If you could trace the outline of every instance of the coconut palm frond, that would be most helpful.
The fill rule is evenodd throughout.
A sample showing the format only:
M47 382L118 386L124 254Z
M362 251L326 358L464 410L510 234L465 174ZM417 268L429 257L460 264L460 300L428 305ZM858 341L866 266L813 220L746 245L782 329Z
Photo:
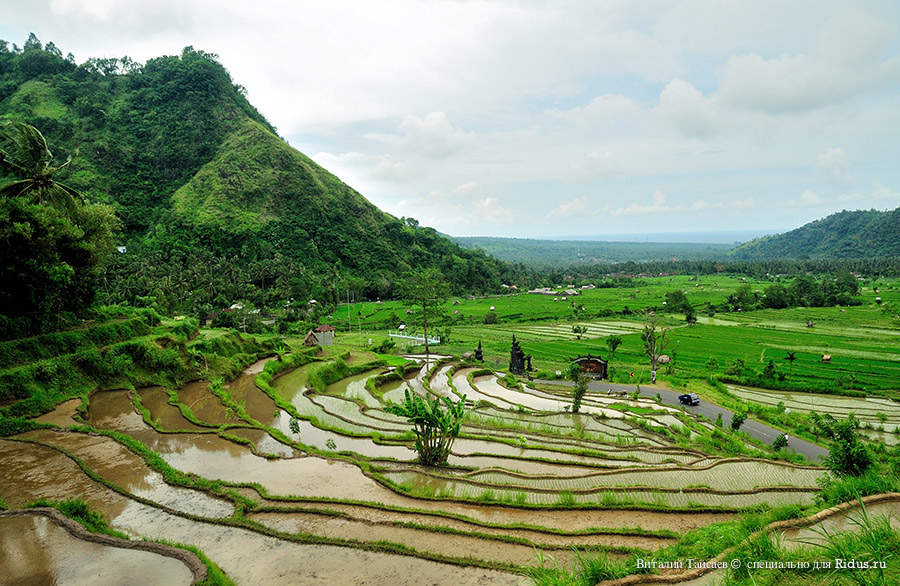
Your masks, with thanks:
M19 122L10 121L0 125L0 159L5 167L18 176L37 175L45 173L51 165L53 157L42 134L35 127Z
M26 179L11 182L0 186L0 195L7 197L19 197L27 194L34 186L33 181Z
M18 197L29 195L39 203L48 203L70 214L74 211L77 202L83 201L83 197L75 189L54 180L53 175L70 164L73 157L69 157L62 165L53 166L53 157L42 134L35 127L19 122L7 122L0 125L0 168L11 174L17 179L0 187L0 194L12 197Z

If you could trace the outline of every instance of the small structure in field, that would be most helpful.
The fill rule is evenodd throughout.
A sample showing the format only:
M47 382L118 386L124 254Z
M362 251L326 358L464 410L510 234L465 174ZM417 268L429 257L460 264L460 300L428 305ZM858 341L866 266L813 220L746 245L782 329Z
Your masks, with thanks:
M335 328L327 324L322 324L308 333L304 339L304 345L311 346L328 346L333 344L335 335Z
M513 334L512 340L509 369L512 374L517 375L524 375L526 368L526 360L527 358L519 343Z
M830 354L823 354L821 358L821 361L827 363L831 361L832 357L832 355Z
M606 379L608 376L608 361L604 360L599 356L588 354L577 357L571 361L578 364L581 371L597 379Z

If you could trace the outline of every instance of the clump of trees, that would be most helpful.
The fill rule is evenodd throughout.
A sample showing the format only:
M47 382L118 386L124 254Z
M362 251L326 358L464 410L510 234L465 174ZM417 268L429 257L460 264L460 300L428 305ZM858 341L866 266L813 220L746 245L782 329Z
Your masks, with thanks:
M58 165L39 129L20 122L10 121L0 125L0 258L0 336L7 338L31 335L53 328L57 329L92 303L101 264L114 248L113 234L120 225L111 207L87 202L78 192L57 180L56 175L68 166L72 159Z
M415 446L419 462L424 465L436 466L445 464L455 439L458 437L462 421L465 414L465 395L455 403L446 397L436 398L424 398L407 389L405 393L405 401L401 404L392 404L385 406L387 412L406 418L413 426L413 431L416 437Z
M875 462L871 451L862 440L858 432L859 422L852 413L846 420L838 420L829 414L821 416L813 411L811 417L823 436L831 440L831 444L828 457L826 461L829 468L836 473L847 476L859 476L866 472Z
M738 431L746 420L747 418L747 412L734 412L731 419L730 426L733 431Z
M622 337L615 335L606 338L606 344L610 351L610 357L614 356L616 350L622 343Z

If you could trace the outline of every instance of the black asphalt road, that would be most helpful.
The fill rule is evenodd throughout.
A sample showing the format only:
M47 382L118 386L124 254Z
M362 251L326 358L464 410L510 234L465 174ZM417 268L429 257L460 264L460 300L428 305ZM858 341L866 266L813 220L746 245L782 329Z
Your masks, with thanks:
M790 436L787 451L802 454L811 462L821 462L828 455L828 449L803 439ZM777 437L784 432L748 417L740 429L750 436L771 445ZM715 404L704 401L704 397L700 395L700 404L696 406L683 406L687 412L702 415L714 422L721 413L724 424L729 425L733 412ZM681 406L678 397L682 393L653 386L641 385L640 390L640 396L654 399L658 393L663 404ZM591 382L588 390L605 395L610 390L632 393L636 387L632 385L598 382ZM545 380L540 382L551 384L573 385L568 381L559 381Z

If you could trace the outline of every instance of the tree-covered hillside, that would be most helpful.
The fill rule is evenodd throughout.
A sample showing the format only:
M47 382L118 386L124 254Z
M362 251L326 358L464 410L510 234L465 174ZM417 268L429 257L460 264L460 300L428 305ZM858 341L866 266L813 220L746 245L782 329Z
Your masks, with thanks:
M758 238L735 248L731 253L733 257L746 260L784 258L795 259L899 257L900 253L900 207L892 211L843 211L805 225L786 233Z
M726 258L731 246L723 243L687 243L559 240L489 237L451 237L455 241L467 248L482 250L491 255L508 262L518 262L535 267L546 268L629 262L720 260Z
M455 292L499 291L501 282L514 278L513 268L480 252L464 249L414 220L390 216L282 140L213 55L187 47L180 56L159 57L140 64L128 59L91 59L80 65L49 42L43 46L33 34L21 49L0 40L0 119L29 123L43 133L57 160L75 157L58 178L85 195L87 201L111 204L124 225L119 240L129 252L114 257L101 277L100 301L129 302L152 294L166 310L202 313L242 299L261 306L281 306L292 298L332 300L347 295L375 297L391 295L394 281L406 270L435 266L445 273Z

